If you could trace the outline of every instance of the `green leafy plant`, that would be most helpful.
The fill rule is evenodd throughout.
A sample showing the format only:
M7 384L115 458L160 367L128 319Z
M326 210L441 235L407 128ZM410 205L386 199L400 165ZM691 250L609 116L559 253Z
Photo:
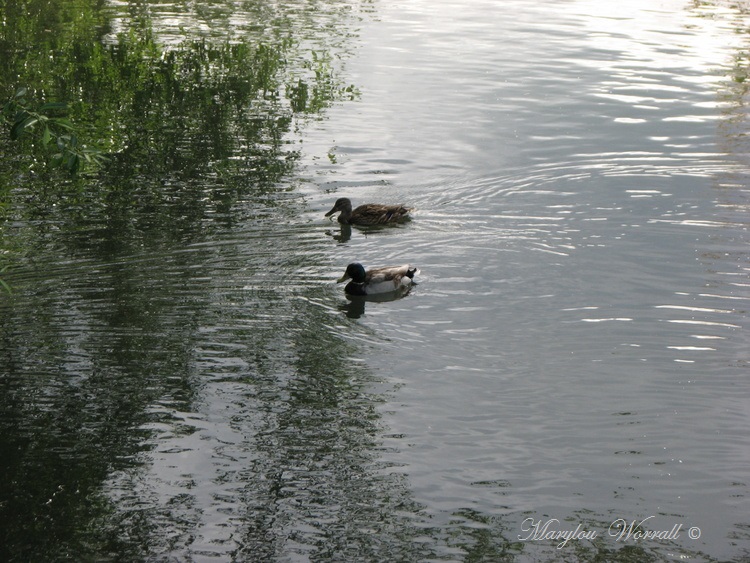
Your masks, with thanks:
M63 169L73 175L77 174L82 163L96 167L101 166L107 158L101 149L83 144L79 140L80 128L66 117L68 106L63 102L47 102L35 109L30 108L26 98L28 90L20 87L15 94L2 108L2 118L10 129L10 138L15 141L29 136L33 143L47 150L52 147L50 163L53 167Z

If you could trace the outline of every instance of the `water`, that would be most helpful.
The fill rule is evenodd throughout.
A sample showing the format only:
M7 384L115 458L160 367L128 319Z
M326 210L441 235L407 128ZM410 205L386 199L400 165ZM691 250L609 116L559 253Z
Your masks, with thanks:
M156 207L170 219L161 225L142 206L114 226L110 208L80 214L71 203L15 227L35 244L8 278L17 292L2 301L4 471L5 548L10 559L89 557L163 560L402 561L733 560L748 558L747 317L747 179L743 134L744 14L729 5L676 2L480 2L469 5L442 1L332 6L313 29L346 26L345 40L321 40L341 57L339 75L358 92L301 121L284 137L300 159L268 189L232 192L242 181L197 171L188 183L196 202L165 198ZM411 262L423 270L419 285L400 301L350 304L334 281L354 259L368 265ZM388 230L343 232L322 216L337 197L414 205L414 221ZM152 17L168 43L192 28L155 4ZM550 522L549 530L594 530L597 539L532 539L529 526ZM620 518L654 532L682 528L663 540L617 537ZM252 28L238 13L232 36ZM216 27L197 24L191 33L218 34Z
M678 553L730 558L744 552L731 541L746 537L746 448L742 375L747 362L745 327L747 291L745 175L726 129L735 116L730 95L720 89L732 58L726 18L675 4L613 7L577 2L556 6L555 25L549 24L549 5L502 9L411 4L379 12L388 25L374 28L353 71L372 98L319 136L320 153L328 142L337 156L336 166L315 166L329 191L363 200L380 194L417 203L419 219L397 238L352 238L341 261L416 261L428 278L409 298L409 311L380 308L362 322L389 338L376 365L400 384L396 406L389 404L383 418L394 435L387 458L400 467L433 521L455 527L460 510L499 518L511 541L521 534L523 519L591 522L606 536L611 521L652 519L656 530L683 523L682 538L657 556L666 560ZM361 188L363 174L378 172L371 192ZM685 538L690 525L702 528L699 541ZM372 128L385 131L383 141L373 140Z

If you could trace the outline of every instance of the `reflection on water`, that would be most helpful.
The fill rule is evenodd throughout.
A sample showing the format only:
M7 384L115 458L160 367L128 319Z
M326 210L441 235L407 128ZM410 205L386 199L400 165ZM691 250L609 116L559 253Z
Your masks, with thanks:
M344 243L348 242L351 238L352 234L352 226L344 224L339 226L339 228L335 229L326 230L325 233L328 237L329 236L339 243Z
M348 318L357 319L365 314L365 308L367 303L389 303L404 298L414 289L413 286L406 286L400 288L396 291L388 293L363 296L346 296L348 302L339 307L345 313Z
M109 63L136 78L121 84L89 62L79 88L105 125L119 120L127 126L112 132L114 160L102 173L63 183L63 194L49 190L49 175L21 155L0 163L3 182L15 186L0 233L14 247L13 295L0 297L2 468L0 510L4 523L0 552L9 560L82 559L364 561L406 560L736 560L747 555L748 447L744 385L747 367L747 184L742 147L745 90L736 78L745 47L743 13L730 6L602 2L466 4L443 1L380 4L332 2L305 8L296 3L191 6L109 4L109 25L99 27L102 45L119 45L118 33L147 19L168 49L154 60L148 39L111 48ZM397 299L347 299L334 281L351 261L419 264L421 283ZM322 217L338 197L416 206L413 222L384 230L333 225ZM681 535L659 541L619 541L608 532L616 520L644 521L652 531L683 525ZM558 549L559 538L526 539L529 519L598 532ZM26 66L47 72L46 88L60 88L44 58L31 58ZM89 19L63 28L88 46ZM60 40L54 60L83 56Z
M605 537L608 521L658 515L657 528L678 522L704 527L700 542L683 537L663 551L650 544L633 559L670 559L669 553L733 558L737 553L719 538L744 538L747 440L739 436L746 409L730 388L740 384L747 361L744 311L746 266L743 209L747 198L746 177L716 127L736 105L737 87L725 81L733 55L731 29L745 25L741 14L706 8L577 2L555 7L556 21L550 25L548 5L520 3L512 15L479 3L475 11L415 2L378 11L387 26L366 28L361 56L352 64L363 96L355 115L332 108L336 131L322 127L305 139L310 153L335 152L335 167L321 158L308 160L311 174L329 180L317 206L323 210L334 197L397 199L419 208L413 223L396 237L351 237L347 249L363 261L399 259L419 263L428 280L409 300L409 309L362 317L363 324L388 336L383 355L370 360L399 382L398 405L384 411L384 420L397 436L385 458L403 464L415 495L435 523L467 530L477 523L464 514L482 514L494 547L517 537L524 516L567 518L596 527ZM370 126L389 133L384 141L370 134ZM523 553L534 555L537 549L526 542Z

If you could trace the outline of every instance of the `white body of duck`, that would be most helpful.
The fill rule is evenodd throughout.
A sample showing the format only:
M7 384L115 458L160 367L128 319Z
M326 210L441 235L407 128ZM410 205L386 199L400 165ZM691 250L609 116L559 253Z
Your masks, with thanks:
M412 285L414 276L419 273L418 269L407 264L399 266L378 267L367 270L359 263L348 264L345 274L336 283L341 283L347 280L352 280L345 286L345 294L359 296L382 294L397 291Z

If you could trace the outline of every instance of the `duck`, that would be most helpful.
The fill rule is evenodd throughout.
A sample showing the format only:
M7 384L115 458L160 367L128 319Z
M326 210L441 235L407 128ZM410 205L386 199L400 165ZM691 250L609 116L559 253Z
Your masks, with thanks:
M415 275L419 273L419 269L408 264L397 266L374 267L367 270L359 263L351 263L347 267L343 276L336 283L341 283L347 280L351 280L345 287L345 294L355 296L362 296L380 294L397 291L408 287L414 283L413 279Z
M351 200L347 198L338 198L332 209L325 214L327 218L339 211L338 222L345 225L357 225L366 226L390 224L404 221L409 219L409 213L413 209L400 205L387 205L371 203L361 205L353 210Z

